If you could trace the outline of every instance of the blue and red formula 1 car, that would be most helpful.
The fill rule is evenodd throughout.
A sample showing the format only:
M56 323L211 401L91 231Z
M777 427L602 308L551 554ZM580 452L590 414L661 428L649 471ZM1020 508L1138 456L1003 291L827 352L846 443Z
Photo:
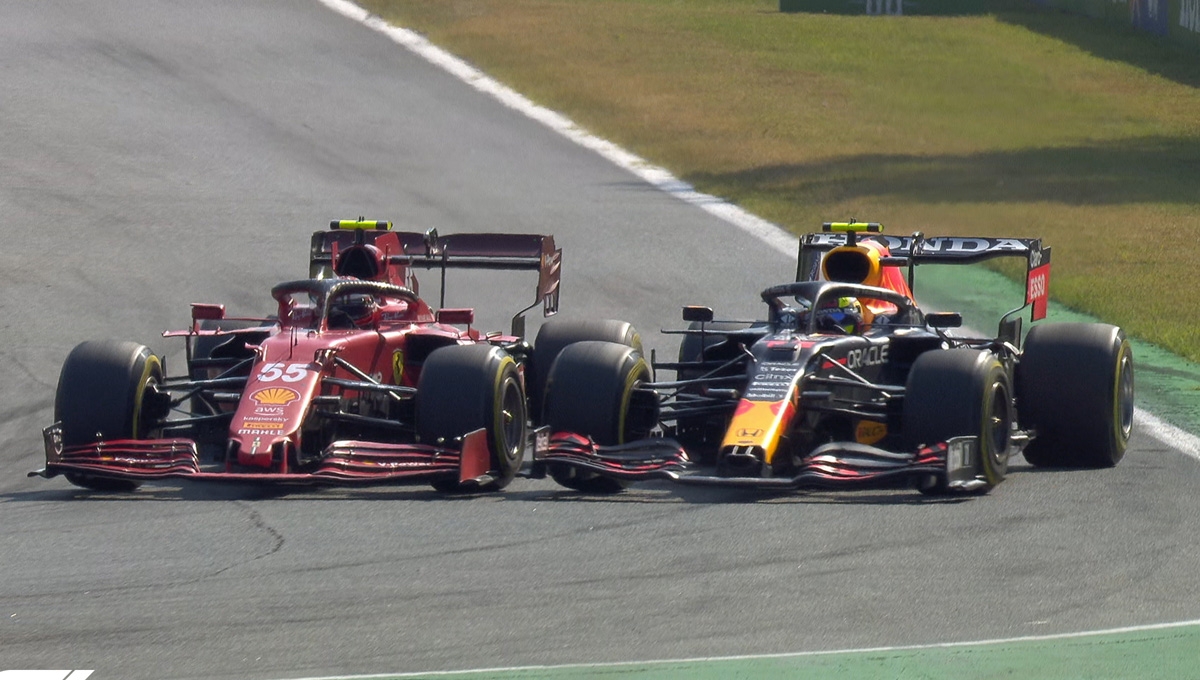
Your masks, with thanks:
M887 237L877 223L835 223L801 239L797 280L762 290L768 318L754 322L715 322L710 308L686 307L678 362L650 363L630 347L599 342L578 343L561 352L547 379L545 420L553 433L548 451L535 453L535 469L570 487L594 492L617 491L630 481L660 478L682 483L746 487L850 489L912 486L926 494L988 491L1004 479L1010 457L1022 453L1035 466L1106 467L1123 457L1132 428L1134 407L1133 358L1122 329L1107 324L1039 323L1022 339L1020 314L1030 307L1033 322L1045 318L1051 251L1034 238ZM955 334L963 321L958 313L923 313L912 297L913 274L918 265L971 263L1007 255L1027 261L1026 303L1003 316L995 338ZM654 381L657 370L676 371L675 381Z
M390 222L338 221L312 236L310 278L282 283L271 290L278 314L264 319L228 319L221 304L193 304L191 329L163 333L187 341L186 372L171 376L163 359L139 343L118 341L85 342L71 351L62 368L55 401L55 423L44 430L46 467L31 475L64 476L73 484L95 490L129 490L146 481L169 479L300 485L429 483L441 490L502 488L518 473L534 426L528 403L538 404L545 372L557 354L577 340L605 340L637 345L628 323L546 321L537 336L537 349L524 339L524 313L541 303L546 317L558 310L561 255L551 236L519 234L435 234L392 231ZM414 269L441 269L444 291L445 270L460 268L530 270L539 274L535 301L513 317L512 333L482 333L473 327L473 309L433 308L418 295Z

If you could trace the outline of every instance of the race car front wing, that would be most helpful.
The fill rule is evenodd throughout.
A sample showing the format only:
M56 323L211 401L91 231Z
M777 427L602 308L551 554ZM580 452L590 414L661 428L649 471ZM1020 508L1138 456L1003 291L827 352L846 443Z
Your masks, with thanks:
M683 447L673 440L662 438L641 440L618 446L600 446L587 437L572 433L553 433L546 451L534 454L534 477L543 474L547 466L563 465L625 481L664 479L683 484L770 489L870 489L905 487L930 480L944 481L946 488L953 491L970 492L984 488L988 483L977 475L979 450L976 437L957 437L908 453L893 452L860 443L828 443L806 456L792 477L756 477L715 475L691 462Z
M43 430L47 466L28 475L50 478L64 473L98 478L143 481L177 478L212 482L295 485L349 485L398 484L457 480L460 484L484 486L494 480L489 471L490 458L485 430L480 429L462 436L461 448L348 440L335 441L326 448L318 464L301 472L246 472L229 469L204 469L201 465L196 443L189 439L110 440L70 447L62 445L61 426L57 423Z

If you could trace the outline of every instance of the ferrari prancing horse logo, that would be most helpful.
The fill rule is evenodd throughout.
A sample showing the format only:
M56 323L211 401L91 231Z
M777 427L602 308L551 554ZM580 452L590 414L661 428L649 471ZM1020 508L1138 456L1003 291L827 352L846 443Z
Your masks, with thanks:
M402 349L398 349L393 352L392 363L394 383L398 385L401 383L404 371L404 353Z

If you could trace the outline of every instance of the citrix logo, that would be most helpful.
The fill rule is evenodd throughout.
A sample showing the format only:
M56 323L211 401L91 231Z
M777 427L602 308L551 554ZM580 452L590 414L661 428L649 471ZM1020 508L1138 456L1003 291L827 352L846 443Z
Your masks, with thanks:
M95 671L91 670L6 670L0 672L0 680L85 680Z

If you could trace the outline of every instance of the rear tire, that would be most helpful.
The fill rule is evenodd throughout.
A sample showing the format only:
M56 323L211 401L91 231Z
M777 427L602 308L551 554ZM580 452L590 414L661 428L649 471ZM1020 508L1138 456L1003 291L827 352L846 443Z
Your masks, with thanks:
M586 341L572 344L563 350L550 370L546 387L545 421L554 432L571 432L591 437L599 445L618 445L646 437L657 420L657 412L649 413L638 407L634 394L641 383L649 381L649 369L640 352L626 345L608 342ZM562 486L588 493L614 493L623 490L628 483L562 465L549 465L549 475Z
M156 416L145 409L145 395L150 388L163 380L162 361L145 346L130 341L86 341L73 349L61 369L55 400L55 420L61 423L63 446L85 445L99 440L151 438L165 414ZM117 480L72 473L64 476L74 485L97 491L131 491L141 485L138 481Z
M1134 413L1134 379L1132 349L1122 330L1113 325L1094 323L1054 323L1035 326L1028 333L1015 375L1021 426L1036 431L1036 437L1025 449L1026 461L1037 467L1103 468L1115 466L1124 456L1132 430Z
M979 443L980 473L986 484L984 494L1002 481L1007 471L1013 416L1010 380L999 360L989 352L961 348L929 351L916 358L907 380L902 424L905 439L910 449L945 441L955 436L975 436ZM917 486L926 495L943 495L950 492L945 480L940 478L936 483Z
M419 439L428 444L451 440L481 428L487 431L490 468L496 476L496 480L482 488L487 491L502 489L511 482L520 468L524 457L527 428L526 400L515 360L500 347L484 344L447 346L433 351L425 361L417 387L416 422ZM456 491L460 485L456 481L433 484L440 491Z
M575 343L585 341L599 341L610 342L631 347L640 354L644 351L640 335L630 322L601 319L577 320L552 319L541 326L535 340L533 358L529 366L531 373L525 376L529 396L531 412L538 423L544 422L543 413L544 395L551 368L559 355L567 347Z

